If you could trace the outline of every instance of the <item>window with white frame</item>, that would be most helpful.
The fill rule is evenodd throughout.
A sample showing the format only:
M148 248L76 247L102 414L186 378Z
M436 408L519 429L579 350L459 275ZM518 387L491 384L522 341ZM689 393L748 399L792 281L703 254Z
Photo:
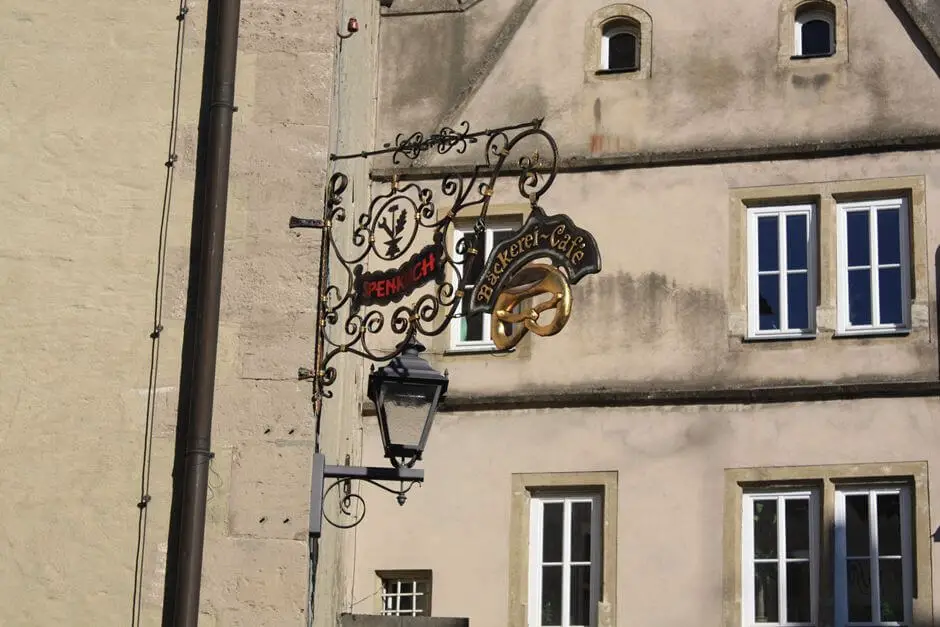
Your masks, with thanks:
M816 212L813 204L777 207L749 207L748 212L748 304L749 336L753 338L766 337L791 337L812 336L815 332L816 284Z
M636 71L640 66L640 29L638 24L629 19L617 19L604 24L602 29L601 52L601 63L600 70L608 72L629 72Z
M744 496L742 519L742 626L749 627L760 625L797 626L815 626L817 622L819 527L819 507L816 493L811 491L785 491L748 494Z
M911 542L910 495L907 486L862 489L841 489L836 492L835 531L835 564L836 626L864 625L869 627L911 625L912 615L912 589L913 571Z
M834 55L836 48L835 25L835 10L827 3L812 3L797 12L794 22L794 56L801 57L821 57Z
M458 223L455 227L451 253L455 263L467 280L460 308L460 317L455 318L451 326L451 350L485 350L493 348L490 329L491 325L491 316L487 313L469 315L473 289L479 279L486 261L494 248L502 242L510 238L521 222L517 219L488 218L485 230L477 247L478 252L473 258L472 264L466 264L462 255L457 252L457 246L461 239L473 235L473 223Z
M528 627L597 627L597 605L600 598L601 566L601 495L534 496L531 500L529 554L529 580Z
M838 331L844 333L863 333L904 332L910 328L910 259L909 212L907 199L894 199L840 203L838 209Z
M430 616L431 606L431 579L429 571L403 572L380 574L382 586L382 614L393 616Z

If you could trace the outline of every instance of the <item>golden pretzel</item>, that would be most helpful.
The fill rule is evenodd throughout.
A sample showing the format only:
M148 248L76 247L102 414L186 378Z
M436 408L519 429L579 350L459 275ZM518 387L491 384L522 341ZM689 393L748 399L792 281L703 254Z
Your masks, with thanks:
M520 270L498 296L495 303L491 320L491 336L496 347L501 351L514 347L529 330L540 336L551 336L561 331L570 317L572 301L570 286L565 275L552 265L537 263L533 263ZM519 312L513 311L521 302L545 294L550 294L549 298ZM546 325L539 322L541 314L550 310L555 310L555 315ZM516 325L511 335L507 334L504 323Z

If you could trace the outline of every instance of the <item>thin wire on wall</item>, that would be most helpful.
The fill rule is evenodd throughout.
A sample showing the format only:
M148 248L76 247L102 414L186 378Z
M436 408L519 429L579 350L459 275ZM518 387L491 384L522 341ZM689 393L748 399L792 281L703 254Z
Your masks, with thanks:
M154 295L152 330L150 334L151 351L140 482L140 498L137 504L139 512L132 608L131 627L138 627L141 623L146 537L148 521L148 508L151 498L149 493L151 473L153 434L160 351L165 284L165 277L168 231L172 200L175 166L178 159L177 150L186 23L188 10L187 0L181 0L176 16L177 30L171 108L171 115L167 158L164 164L166 169L158 244L155 288Z

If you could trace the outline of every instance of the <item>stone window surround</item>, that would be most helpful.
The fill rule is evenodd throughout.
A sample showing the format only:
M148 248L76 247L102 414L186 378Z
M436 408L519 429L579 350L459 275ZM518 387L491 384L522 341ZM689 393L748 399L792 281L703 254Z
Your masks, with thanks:
M933 625L932 572L932 534L928 494L928 466L926 461L844 465L833 465L726 469L723 528L723 627L737 627L741 626L741 520L744 490L748 489L771 488L815 488L821 497L820 528L819 627L831 627L834 620L833 589L834 534L829 531L835 520L836 489L856 485L872 486L903 483L911 489L913 533L914 579L913 624Z
M815 72L824 71L848 62L848 0L783 0L780 5L778 16L778 66L795 70L806 69ZM807 58L795 56L795 20L798 12L813 7L824 7L835 15L834 31L835 37L835 51L833 55L822 57L811 57Z
M379 570L375 571L376 580L376 585L375 589L380 591L375 596L374 612L381 615L384 611L384 582L388 580L410 580L426 582L428 591L426 597L427 616L433 616L433 572L428 569L393 569L391 570Z
M585 28L585 56L584 69L586 82L648 79L651 75L652 49L652 17L644 10L631 4L619 3L601 8L592 15ZM620 19L630 22L637 26L639 31L639 47L640 57L637 71L601 73L601 51L604 24Z
M476 361L482 362L493 359L495 349L483 346L478 350L455 349L451 348L451 328L429 339L429 352L438 357L436 362L441 369L454 362L466 363ZM510 203L512 204L490 205L487 211L488 218L506 219L516 218L521 226L527 218L531 207L528 203ZM504 358L531 357L530 333L526 335L515 348L506 353L499 353L494 356ZM479 217L479 211L475 211L471 208L461 212L457 221L474 220ZM448 229L445 245L448 255L453 249L454 228ZM438 209L438 220L443 219L450 210ZM439 317L442 321L446 312L443 307Z
M897 196L905 197L909 200L911 219L911 273L913 280L913 296L910 307L911 330L906 335L887 338L896 341L923 341L929 336L929 274L926 217L926 182L924 176L824 182L790 185L732 189L730 199L730 230L729 337L737 344L759 344L770 340L748 338L747 283L747 207L752 206L812 202L817 206L818 252L817 261L818 293L815 340L841 338L837 333L837 299L838 289L837 206L839 202ZM805 341L790 339L782 342Z
M608 627L616 624L617 574L617 563L618 471L599 471L594 472L528 473L513 474L510 517L509 560L509 614L508 627L527 627L529 564L528 546L530 531L530 511L531 493L543 491L576 493L593 492L601 495L602 509L602 524L601 591L597 614L597 626Z

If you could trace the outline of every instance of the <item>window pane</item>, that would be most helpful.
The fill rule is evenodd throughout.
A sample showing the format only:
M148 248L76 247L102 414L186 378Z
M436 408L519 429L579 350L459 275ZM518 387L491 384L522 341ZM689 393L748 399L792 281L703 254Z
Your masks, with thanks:
M467 314L472 303L472 291L467 289L464 294L461 307L461 311L464 316L461 320L462 325L461 340L466 341L480 341L484 339L483 331L484 321L484 313L469 315Z
M764 216L758 218L758 271L771 271L779 269L779 250L778 227L778 216Z
M881 620L886 622L891 621L899 622L904 620L903 585L903 564L901 559L881 559L879 563L880 603Z
M832 43L831 30L829 25L826 21L820 20L813 20L804 24L802 28L802 55L823 55L832 53Z
M899 209L891 209L889 210L878 210L877 217L878 255L880 264L891 264L900 263L900 230Z
M871 569L869 559L851 559L846 561L847 574L848 612L849 622L867 622L872 620L871 587Z
M788 298L787 302L788 314L788 328L793 329L806 329L810 327L809 321L808 288L808 274L804 273L798 273L796 274L788 274Z
M562 566L542 566L541 625L546 626L560 626L562 622Z
M754 530L754 557L758 559L777 558L777 500L755 500L753 506Z
M415 614L424 616L428 615L429 611L427 605L427 596L418 596L416 599L415 610Z
M854 211L846 213L847 249L848 266L865 266L870 264L869 215L868 211Z
M879 301L880 323L885 324L901 324L903 320L902 309L903 305L902 298L902 280L900 268L879 269Z
M787 269L807 269L808 249L807 215L791 215L786 217L787 253Z
M542 562L562 562L563 533L563 525L564 505L561 503L548 503L543 505L543 539Z
M792 622L809 622L811 618L811 596L810 563L806 562L794 562L786 564L787 572L786 586L787 590L787 621Z
M878 544L880 556L902 556L901 541L900 496L896 494L877 495L877 508Z
M780 329L779 285L779 275L761 275L758 280L759 296L758 308L759 310L759 328L762 330Z
M628 33L622 33L609 37L608 43L608 69L621 70L629 70L636 69L638 65L637 60L637 41L635 35Z
M864 557L870 555L869 521L869 498L867 494L851 495L845 497L845 528L847 556L852 557Z
M872 305L870 275L871 270L864 269L860 270L849 270L848 277L849 321L851 325L868 325L872 323Z
M588 627L590 623L590 606L591 598L590 583L591 567L587 565L571 566L570 581L570 625L574 627L579 626Z
M411 594L413 589L413 582L409 581L404 581L400 583L400 593L405 594Z
M591 514L592 506L590 502L574 502L571 507L571 556L570 558L572 562L591 562Z
M754 588L755 600L754 604L755 612L754 621L760 623L773 622L779 622L777 563L755 563Z
M401 612L406 614L411 615L413 610L413 597L409 595L407 596L401 596L399 599L399 608Z
M810 542L809 499L787 499L785 503L786 531L786 557L791 558L809 558Z

